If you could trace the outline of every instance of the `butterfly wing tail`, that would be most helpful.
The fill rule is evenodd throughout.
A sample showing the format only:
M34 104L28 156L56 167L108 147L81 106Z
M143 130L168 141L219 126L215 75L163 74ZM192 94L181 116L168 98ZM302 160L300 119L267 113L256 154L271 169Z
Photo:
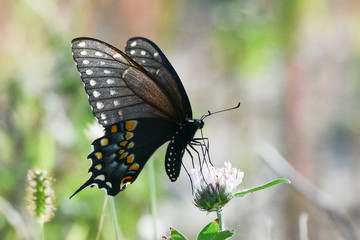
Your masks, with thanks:
M78 189L71 195L69 199L70 199L82 190L93 184L92 179L87 180L79 189Z

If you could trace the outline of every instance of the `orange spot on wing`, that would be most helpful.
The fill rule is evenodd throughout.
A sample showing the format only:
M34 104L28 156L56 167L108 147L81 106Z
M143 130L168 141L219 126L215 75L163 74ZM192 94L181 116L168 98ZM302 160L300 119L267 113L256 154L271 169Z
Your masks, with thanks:
M139 170L140 166L140 165L136 163L132 165L129 169L131 171L135 171Z
M130 184L133 178L132 176L127 176L123 178L122 177L121 184L122 185L124 185L129 182Z
M108 145L109 141L109 139L108 138L104 138L100 140L100 144L101 146L105 146Z
M101 152L97 152L93 155L95 155L97 159L101 159L103 156Z
M94 168L98 170L101 170L102 169L102 165L101 164L97 164Z
M127 132L125 135L125 139L127 139L127 140L133 137L134 134L130 132Z
M122 154L119 159L120 160L124 159L128 154L127 152L126 152Z
M127 121L125 122L125 126L126 130L131 131L133 131L136 127L138 122L134 120L132 121Z
M111 128L111 133L116 133L118 130L116 125L113 125Z
M128 156L126 160L127 163L129 164L133 162L135 157L134 158L134 154L132 154Z

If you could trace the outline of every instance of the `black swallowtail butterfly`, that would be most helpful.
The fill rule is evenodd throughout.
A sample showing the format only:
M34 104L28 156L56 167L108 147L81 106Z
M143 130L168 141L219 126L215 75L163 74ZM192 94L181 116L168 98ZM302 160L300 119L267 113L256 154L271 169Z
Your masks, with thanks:
M177 74L166 57L158 47L148 39L137 37L129 39L126 45L125 53L102 41L90 38L77 38L72 41L72 49L73 57L85 87L93 113L98 121L105 129L105 135L92 143L93 150L88 156L92 163L89 170L91 176L71 197L88 186L96 185L101 189L105 189L108 195L114 196L125 189L126 185L135 181L147 161L158 147L170 140L165 157L165 170L171 181L176 181L180 173L184 151L193 139L195 132L204 126L203 120L192 120L192 111L190 103L184 88Z

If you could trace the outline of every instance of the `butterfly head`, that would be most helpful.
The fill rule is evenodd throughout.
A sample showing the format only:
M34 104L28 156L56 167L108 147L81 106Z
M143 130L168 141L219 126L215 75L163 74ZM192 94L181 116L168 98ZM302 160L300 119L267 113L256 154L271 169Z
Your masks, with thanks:
M194 121L193 119L195 127L198 129L202 129L204 125L204 121L201 119L195 119Z
M204 125L204 121L201 119L187 119L185 124L186 128L191 129L195 133L198 129L202 129Z

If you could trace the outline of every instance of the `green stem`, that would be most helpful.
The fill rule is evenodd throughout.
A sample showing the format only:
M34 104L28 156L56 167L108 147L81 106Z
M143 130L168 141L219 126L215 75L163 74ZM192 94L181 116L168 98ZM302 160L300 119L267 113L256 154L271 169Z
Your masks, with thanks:
M222 211L220 210L218 211L217 212L217 216L219 223L219 230L220 232L224 230L225 227L224 226Z
M43 220L40 224L40 239L43 240L45 239L44 234L44 223Z
M111 209L113 222L114 223L115 235L115 239L118 240L120 239L120 233L119 228L118 221L117 217L115 204L114 197L110 197L110 201L109 201Z
M149 175L149 179L150 199L150 211L152 218L153 226L153 230L154 234L153 235L153 239L156 240L157 238L157 231L156 212L156 187L155 174L154 159L152 158L150 158L149 162L148 160Z
M108 196L106 193L105 196L102 212L99 223L98 230L96 238L96 240L99 240L100 238L101 233L103 225L106 209L107 204Z

